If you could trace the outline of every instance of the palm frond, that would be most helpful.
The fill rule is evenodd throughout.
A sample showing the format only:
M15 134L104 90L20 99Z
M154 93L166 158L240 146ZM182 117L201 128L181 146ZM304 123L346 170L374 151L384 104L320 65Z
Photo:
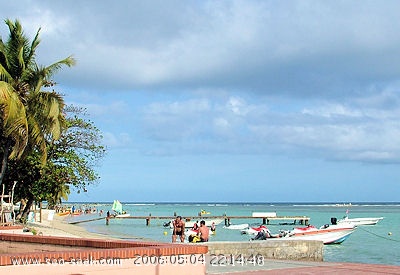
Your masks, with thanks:
M31 44L30 50L29 52L28 59L31 60L35 57L36 48L39 46L40 42L39 35L41 28L39 28Z
M76 64L76 60L71 56L70 56L66 58L50 65L45 68L47 78L48 78L55 74L62 66L66 66L70 67L75 65Z
M26 119L25 112L25 108L18 96L13 89L11 85L3 81L0 81L0 97L1 117L2 117L4 133L6 137L11 137L15 143L12 150L10 157L11 158L17 157L18 158L23 154L24 150L27 145L28 141L28 125Z
M4 81L10 84L12 84L13 80L12 76L9 73L4 67L1 63L0 65L0 81Z

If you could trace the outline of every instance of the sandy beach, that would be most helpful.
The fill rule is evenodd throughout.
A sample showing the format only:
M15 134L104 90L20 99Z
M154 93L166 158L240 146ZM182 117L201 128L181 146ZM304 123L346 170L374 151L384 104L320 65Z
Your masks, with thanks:
M16 229L1 229L0 233L17 234L34 234L31 232L45 236L71 237L80 238L90 238L111 239L115 239L115 238L105 235L89 232L84 228L78 225L70 224L65 221L65 216L60 216L55 214L52 220L48 220L45 212L43 216L42 222L28 222L25 226L25 230L30 228L30 232L24 232L24 229L20 228Z

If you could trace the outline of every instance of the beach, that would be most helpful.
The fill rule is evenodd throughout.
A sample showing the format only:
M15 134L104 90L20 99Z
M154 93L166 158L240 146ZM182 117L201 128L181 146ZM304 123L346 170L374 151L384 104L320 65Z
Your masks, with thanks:
M44 236L70 237L77 238L89 238L112 239L118 239L118 238L101 234L91 232L87 231L84 227L78 225L70 224L65 221L65 216L61 216L55 215L52 220L47 220L47 215L44 210L42 222L37 221L33 222L29 222L21 228L9 229L0 229L0 233L17 234L21 234L32 235L33 233ZM27 228L31 231L25 232Z

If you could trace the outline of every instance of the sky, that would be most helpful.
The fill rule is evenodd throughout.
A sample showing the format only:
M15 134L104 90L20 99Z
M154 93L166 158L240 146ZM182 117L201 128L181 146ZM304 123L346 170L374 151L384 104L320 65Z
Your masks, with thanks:
M400 39L399 1L310 1L306 0L294 1L192 1L158 0L144 1L67 1L51 0L37 1L4 1L0 13L0 34L4 41L9 33L3 19L19 19L28 37L33 38L39 27L41 42L36 55L38 63L48 65L71 55L78 61L75 67L62 69L53 79L58 83L57 91L64 95L66 103L86 108L90 119L102 132L107 153L96 169L100 177L99 183L88 187L88 192L79 194L73 189L68 201L107 202L117 199L123 202L399 202L400 158Z

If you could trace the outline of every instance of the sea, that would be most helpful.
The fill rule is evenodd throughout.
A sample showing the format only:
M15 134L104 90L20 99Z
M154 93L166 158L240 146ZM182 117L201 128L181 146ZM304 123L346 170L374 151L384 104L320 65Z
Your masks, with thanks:
M358 226L354 233L341 244L329 245L324 245L324 262L350 262L395 265L400 265L400 203L359 203L355 202L349 203L136 203L122 202L124 210L132 216L169 216L180 215L184 217L197 216L202 209L209 214L203 216L252 216L252 212L276 212L277 216L306 216L310 218L310 224L318 227L330 223L332 217L339 219L348 214L349 218L374 217L384 217L377 225ZM78 225L84 227L87 231L128 240L150 240L164 242L171 242L171 229L164 224L170 220L152 219L148 227L144 219L111 219L107 226L104 219L86 222L78 223ZM109 209L111 213L112 202L108 203L70 203L69 207L75 205L75 209L84 208L96 209L96 213L71 217L67 217L65 221L82 221L94 219L99 216L98 212L102 209L105 214ZM248 241L251 236L243 234L238 230L226 229L223 221L216 228L216 233L211 236L209 241ZM277 233L281 230L288 230L302 225L296 224L287 224L293 221L270 221L268 227L272 233ZM231 224L242 224L247 223L251 226L259 226L262 222L262 218L230 220Z

